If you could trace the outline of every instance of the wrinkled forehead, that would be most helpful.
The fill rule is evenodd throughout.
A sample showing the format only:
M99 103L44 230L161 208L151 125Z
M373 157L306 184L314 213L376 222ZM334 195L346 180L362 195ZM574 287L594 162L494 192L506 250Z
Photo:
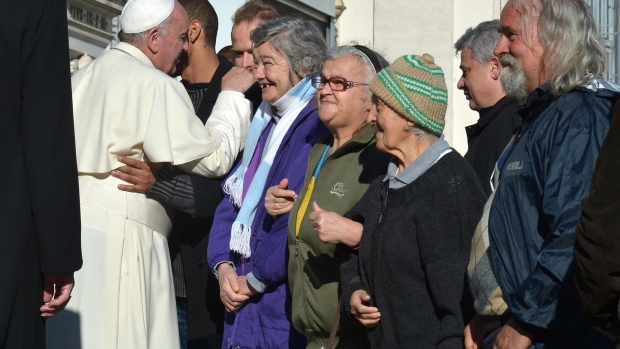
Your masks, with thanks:
M325 77L339 77L349 79L364 80L367 78L368 74L365 64L361 57L352 54L348 54L334 59L327 59L324 64L321 73Z
M508 25L515 27L526 29L537 26L537 24L542 4L537 0L511 0L503 7L500 17L500 27Z
M183 7L176 0L175 2L174 8L171 15L172 17L171 21L171 25L175 26L175 31L187 31L189 27L189 18L187 13Z

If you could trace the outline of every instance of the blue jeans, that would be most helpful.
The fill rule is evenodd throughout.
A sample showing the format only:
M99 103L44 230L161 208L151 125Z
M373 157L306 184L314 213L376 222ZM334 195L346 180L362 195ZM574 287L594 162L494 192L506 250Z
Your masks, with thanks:
M176 297L176 301L178 322L180 342L181 349L187 349L187 341L186 337L187 329L187 302L186 298Z

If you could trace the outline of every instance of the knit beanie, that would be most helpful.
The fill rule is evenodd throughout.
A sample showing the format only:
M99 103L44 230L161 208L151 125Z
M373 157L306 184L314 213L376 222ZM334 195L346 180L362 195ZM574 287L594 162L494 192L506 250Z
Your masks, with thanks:
M378 73L370 84L370 90L380 99L400 114L410 119L421 127L440 137L445 126L445 118L448 96L447 90L442 69L434 63L434 58L427 53L421 56L413 55L407 55L399 58L392 64Z

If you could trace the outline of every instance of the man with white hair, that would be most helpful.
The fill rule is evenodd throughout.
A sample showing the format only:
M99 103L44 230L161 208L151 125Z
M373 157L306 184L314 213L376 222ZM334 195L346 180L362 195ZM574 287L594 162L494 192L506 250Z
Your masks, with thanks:
M142 194L118 191L117 187L126 183L116 177L114 170L123 165L117 158L122 155L154 163L168 162L190 173L214 177L227 173L244 143L250 121L250 104L240 92L222 91L205 126L196 115L192 103L182 84L166 74L173 74L182 51L187 49L188 16L182 6L174 0L129 0L123 10L119 37L122 42L73 76L72 84L82 224L82 248L85 266L75 275L76 286L66 312L49 323L47 331L48 348L180 348L173 284L166 238L172 226L168 208ZM238 80L253 83L253 79L241 76ZM238 74L251 76L250 72L240 69Z
M595 163L604 139L609 129L613 105L620 95L611 84L599 79L604 69L606 53L588 5L582 0L510 0L502 10L499 27L501 38L494 51L509 73L501 79L505 90L526 105L517 110L522 119L522 127L498 161L499 183L489 215L489 228L491 264L510 312L495 344L495 348L613 348L613 343L595 331L585 318L574 281L574 262L575 228L581 214L581 200L588 195Z

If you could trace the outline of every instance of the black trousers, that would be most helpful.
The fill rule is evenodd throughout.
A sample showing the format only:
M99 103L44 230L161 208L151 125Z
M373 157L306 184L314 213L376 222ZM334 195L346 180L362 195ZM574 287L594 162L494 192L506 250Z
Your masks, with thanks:
M40 314L39 308L43 305L43 289L36 241L33 226L30 232L15 232L15 234L29 234L28 243L24 246L18 246L10 256L0 256L0 261L3 265L2 269L9 274L1 276L3 280L0 284L0 349L20 349L45 348L45 324ZM19 259L12 259L18 254Z

